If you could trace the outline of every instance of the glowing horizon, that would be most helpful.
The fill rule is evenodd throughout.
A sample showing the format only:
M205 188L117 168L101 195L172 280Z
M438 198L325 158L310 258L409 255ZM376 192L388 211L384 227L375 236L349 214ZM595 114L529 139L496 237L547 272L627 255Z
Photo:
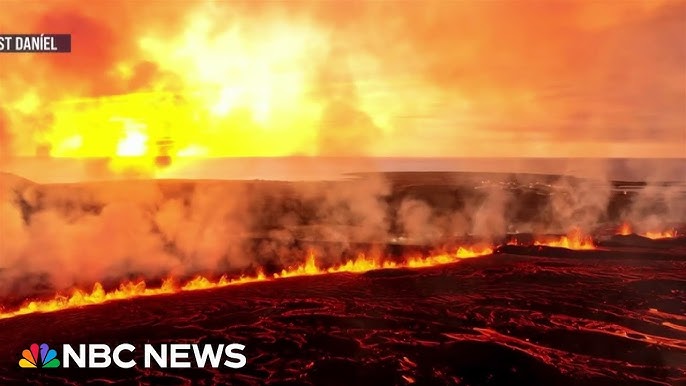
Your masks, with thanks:
M683 158L686 144L686 90L679 86L686 77L686 36L672 32L686 29L686 1L649 2L564 2L545 5L453 2L401 3L389 8L387 3L362 2L353 7L334 2L249 3L194 1L165 6L129 1L119 6L77 1L61 1L49 4L11 2L0 20L7 32L37 31L71 33L73 49L71 54L4 54L0 111L0 152L14 156L32 156L40 149L54 157L125 157L154 157L156 140L170 137L175 143L171 156L202 157L369 156L378 157L538 157Z

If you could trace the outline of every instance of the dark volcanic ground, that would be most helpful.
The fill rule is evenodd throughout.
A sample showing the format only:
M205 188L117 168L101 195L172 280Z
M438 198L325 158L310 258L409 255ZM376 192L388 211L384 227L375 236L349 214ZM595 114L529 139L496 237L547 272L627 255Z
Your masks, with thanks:
M686 383L686 260L681 252L663 253L659 259L651 259L651 249L637 249L631 254L507 246L493 255L428 269L375 271L364 274L341 274L296 278L118 302L47 314L33 314L0 321L0 384L89 384L374 385L663 385ZM135 343L244 343L249 364L243 368L155 370L110 368L105 370L43 369L19 369L17 364L21 351L32 342L46 342L57 348L63 343Z

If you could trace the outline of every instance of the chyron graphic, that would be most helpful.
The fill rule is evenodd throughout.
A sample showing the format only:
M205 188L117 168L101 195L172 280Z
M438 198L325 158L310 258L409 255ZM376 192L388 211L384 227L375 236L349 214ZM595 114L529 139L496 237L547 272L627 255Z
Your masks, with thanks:
M44 343L40 344L40 346L36 343L32 343L29 349L25 349L22 353L22 358L18 361L20 368L56 368L60 366L60 362L57 358L57 352L53 349L49 348L48 344Z

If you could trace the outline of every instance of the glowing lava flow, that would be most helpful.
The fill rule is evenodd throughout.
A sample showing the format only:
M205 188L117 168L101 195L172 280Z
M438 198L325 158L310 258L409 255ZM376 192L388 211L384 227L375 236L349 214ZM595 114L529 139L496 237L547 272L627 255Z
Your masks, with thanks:
M534 241L533 245L572 249L573 250L591 250L596 249L596 247L591 236L585 236L580 230L574 230L566 236L559 236L554 238L548 237L539 237ZM513 245L525 245L515 240L508 242L508 244Z
M592 250L596 248L591 237L575 237L563 236L556 240L537 241L533 244L539 246L545 246L563 248L571 249L576 250Z
M622 224L618 230L617 234L625 236L632 234L631 226L627 223L626 222Z
M652 239L659 239L676 238L678 235L676 229L664 231L650 231L640 234L640 236ZM633 234L632 228L629 223L625 222L620 227L617 232L617 234L625 236Z
M657 239L676 238L677 236L677 231L675 230L670 230L672 231L654 232L647 232L640 235L651 239Z
M76 288L69 296L57 294L53 299L28 301L16 310L8 311L4 310L0 311L0 320L20 315L40 312L44 313L85 306L105 303L110 301L176 293L181 292L216 288L253 282L268 281L292 277L317 275L346 272L359 273L380 269L409 268L427 267L451 263L467 258L487 255L493 253L493 248L460 248L451 254L447 253L425 256L411 257L401 262L396 262L379 258L371 258L361 254L355 259L330 268L323 268L318 265L316 257L313 253L309 254L304 263L284 270L268 278L260 269L255 276L247 276L231 279L226 276L214 281L202 276L197 277L181 285L170 279L165 280L159 288L147 288L145 281L123 283L117 289L110 291L105 291L101 283L96 283L90 293Z

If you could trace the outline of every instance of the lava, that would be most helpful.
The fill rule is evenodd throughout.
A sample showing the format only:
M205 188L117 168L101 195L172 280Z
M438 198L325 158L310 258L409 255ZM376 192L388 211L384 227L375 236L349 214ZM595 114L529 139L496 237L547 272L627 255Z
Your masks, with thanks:
M660 232L647 232L641 235L648 238L653 239L658 239L675 238L678 236L677 232L674 228L673 230L664 231Z
M539 236L534 240L533 245L572 249L573 250L591 250L596 249L592 236L584 235L580 230L576 229L563 236ZM524 245L526 244L514 239L508 242L509 245Z
M670 229L672 230L656 231L648 231L640 234L640 236L645 237L651 239L658 239L677 238L678 234L676 229ZM629 223L625 222L618 228L617 233L619 235L627 236L634 233Z
M617 234L625 236L632 234L631 226L626 222L624 222L619 228L617 232Z
M561 236L559 239L542 241L535 241L533 245L541 246L545 246L563 248L571 249L576 250L592 250L596 248L591 237L589 236L585 237L565 236Z
M67 296L59 294L48 300L34 300L28 301L15 310L0 310L0 319L38 312L44 313L99 304L112 301L190 291L209 289L254 282L268 281L293 277L339 273L361 273L373 270L384 269L411 268L426 267L453 263L465 258L482 256L492 254L494 250L490 247L478 248L468 248L460 247L453 253L444 253L409 257L400 262L393 261L381 258L372 258L360 253L357 258L335 266L327 268L320 266L314 253L310 252L303 263L283 270L270 276L265 275L263 269L258 269L256 275L231 278L225 275L217 280L213 280L203 276L198 276L182 284L171 278L165 279L159 288L148 288L144 280L123 282L118 288L111 291L106 291L100 282L96 282L91 292L76 288Z

